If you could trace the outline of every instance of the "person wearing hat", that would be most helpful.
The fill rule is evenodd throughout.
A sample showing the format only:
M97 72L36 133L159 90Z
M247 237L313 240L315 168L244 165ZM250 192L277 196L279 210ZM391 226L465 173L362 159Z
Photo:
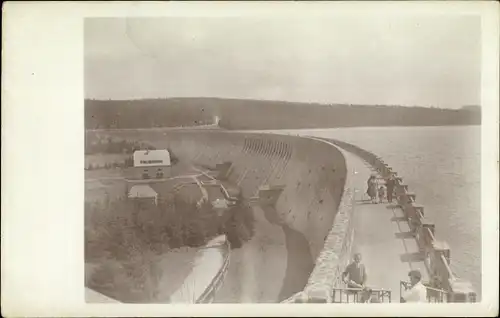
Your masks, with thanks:
M422 276L420 270L411 270L408 274L410 281L409 287L405 286L406 290L402 293L401 298L401 302L427 302L427 290L425 286L421 283Z

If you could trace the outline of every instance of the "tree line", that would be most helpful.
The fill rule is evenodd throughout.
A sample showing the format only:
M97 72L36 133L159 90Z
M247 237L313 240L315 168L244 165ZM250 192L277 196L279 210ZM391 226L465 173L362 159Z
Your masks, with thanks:
M315 103L297 103L277 101L244 100L232 99L201 98L174 98L170 99L149 99L120 101L110 100L85 100L85 128L90 129L171 127L184 126L190 126L211 123L215 115L220 117L220 125L225 128L232 129L283 129L306 128L323 128L369 126L420 126L453 125L478 125L481 121L481 111L479 106L471 105L466 105L461 109L446 109L431 107L412 107L373 105L351 105L339 104L323 105Z

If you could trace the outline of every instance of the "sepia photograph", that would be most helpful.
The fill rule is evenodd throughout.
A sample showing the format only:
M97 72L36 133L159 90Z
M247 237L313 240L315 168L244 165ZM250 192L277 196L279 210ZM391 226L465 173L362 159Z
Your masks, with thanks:
M2 98L2 317L319 316L498 316L498 167L500 12L496 3L485 1L385 1L139 2L21 2L3 5Z
M110 301L129 303L283 303L476 302L481 300L481 214L480 195L481 55L480 18L476 16L413 16L381 18L375 16L356 21L345 17L310 19L252 17L90 18L84 19L85 119L85 279L88 302Z

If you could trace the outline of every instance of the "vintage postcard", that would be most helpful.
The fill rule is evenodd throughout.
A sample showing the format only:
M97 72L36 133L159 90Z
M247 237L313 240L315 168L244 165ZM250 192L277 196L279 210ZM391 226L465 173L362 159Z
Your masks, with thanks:
M498 315L498 61L499 8L496 2L298 2L139 2L7 3L4 7L2 159L2 307L4 316L315 316L429 316Z

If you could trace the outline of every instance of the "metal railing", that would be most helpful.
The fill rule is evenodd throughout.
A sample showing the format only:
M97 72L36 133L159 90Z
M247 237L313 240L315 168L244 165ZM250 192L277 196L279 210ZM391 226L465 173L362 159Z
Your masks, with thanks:
M362 302L363 289L357 288L334 288L332 292L332 303L357 303ZM384 303L388 303L392 302L392 294L391 290L379 289L371 289L371 297L375 299L375 302Z
M229 267L230 259L230 244L226 237L223 242L218 243L214 244L206 244L208 245L202 248L210 248L219 247L225 251L224 259L223 263L221 267L217 273L213 278L211 282L203 292L194 303L210 303L214 301L215 294L222 284L226 273Z
M431 284L427 282L422 283L426 288L427 294L426 292L427 302L432 303L442 303L449 302L450 297L451 293L445 290L439 289L431 286ZM405 291L410 288L410 283L405 281L400 281L400 300L403 296L404 291Z

